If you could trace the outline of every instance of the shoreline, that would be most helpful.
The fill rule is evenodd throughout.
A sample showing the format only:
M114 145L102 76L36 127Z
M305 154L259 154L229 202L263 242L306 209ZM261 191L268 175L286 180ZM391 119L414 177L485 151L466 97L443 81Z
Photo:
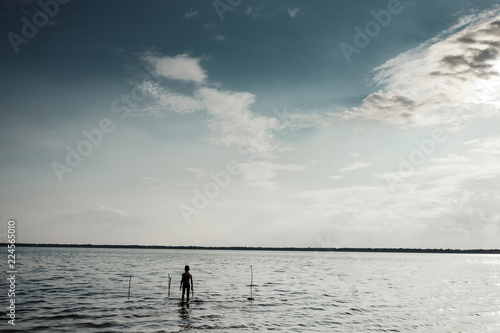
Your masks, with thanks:
M500 254L500 249L430 249L408 248L334 248L290 247L256 247L234 246L173 246L151 245L117 245L73 244L49 244L27 243L16 243L16 247L53 247L92 248L111 248L146 249L166 249L189 250L221 250L252 251L284 251L307 252L363 252L386 253L445 253L468 254ZM7 246L7 243L0 243L1 246Z

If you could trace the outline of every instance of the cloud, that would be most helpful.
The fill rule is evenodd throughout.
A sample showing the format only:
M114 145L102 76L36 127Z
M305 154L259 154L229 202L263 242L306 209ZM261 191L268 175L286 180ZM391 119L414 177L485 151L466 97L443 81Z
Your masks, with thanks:
M173 92L166 87L166 83L146 79L136 84L137 88L148 96L149 100L144 106L134 112L135 115L147 115L157 117L164 117L168 112L183 113L191 113L202 110L206 111L210 117L208 121L209 126L216 135L212 138L212 142L219 145L238 147L241 154L250 153L252 157L275 158L274 152L290 150L280 147L274 137L273 131L283 129L284 125L276 118L259 115L255 115L250 108L255 103L255 95L245 92L224 91L220 89L197 85L193 90L193 96ZM154 65L155 71L166 77L170 78L183 76L183 80L190 78L200 83L207 77L204 71L199 65L199 59L192 59L183 54L175 57L154 57L147 55L143 56L150 64ZM190 69L182 72L178 67L176 72L171 68L176 65Z
M184 113L191 113L202 109L204 107L200 103L200 101L195 98L178 93L172 92L165 88L158 82L150 80L144 80L136 85L139 90L146 94L150 99L148 103L134 112L135 115L142 114L158 117L163 117L167 112Z
M51 243L64 243L69 244L74 243L85 244L83 243L100 244L136 244L142 240L133 239L130 235L137 235L144 226L144 221L138 220L134 215L122 210L103 203L97 203L95 206L67 213L57 214L45 223L37 230L37 235L36 239L42 239L46 242Z
M155 182L160 180L160 179L153 177L146 176L142 176L139 178L150 181L154 181Z
M240 163L239 166L243 174L243 178L248 186L255 186L264 187L270 189L278 189L278 183L272 180L277 176L278 172L295 172L303 170L304 166L299 165L295 164L280 164L267 161L256 161L254 162L244 163Z
M490 222L500 222L500 194L495 192L473 191L462 190L462 196L458 201L458 203L462 209L463 213L466 213L458 217L459 223L463 223L463 216L466 215L472 218L468 221L470 227L475 228L482 225L477 223L477 221Z
M433 158L429 159L429 163L440 164L444 164L444 165L448 164L457 163L465 163L469 161L468 157L458 155L456 154L448 154L447 156L438 158Z
M194 11L192 8L191 10L187 12L182 16L186 19L190 19L194 18L198 16L198 12L200 11Z
M295 18L296 16L300 11L300 9L298 8L294 8L296 9L288 9L288 14L291 16L289 17Z
M218 34L215 36L215 39L218 41L224 41L226 37L224 35Z
M129 215L124 211L102 203L97 203L96 205L85 210L68 214L62 216L61 221L71 221L69 220L81 221L81 223L102 222L107 222L111 221L115 222L119 224L123 219Z
M185 170L189 172L190 173L194 174L196 178L201 179L206 177L207 173L204 169L200 168L192 167L185 167Z
M245 15L249 15L248 16L252 15L253 11L254 13L254 8L251 6L247 7L244 11Z
M207 111L213 118L210 122L211 129L218 133L218 137L214 138L215 143L225 146L238 146L258 156L267 158L274 157L273 152L283 150L277 145L272 131L280 128L280 122L276 118L254 115L250 109L255 100L255 95L244 92L238 92L222 91L210 88L202 88L197 91L197 96L202 102Z
M478 139L470 140L465 142L464 145L470 146L469 150L470 152L479 153L483 156L490 157L493 155L500 155L500 136L490 136L490 137Z
M361 162L356 162L352 164L348 165L343 168L342 167L339 171L343 173L349 171L350 171L367 168L368 167L372 165L372 163L370 162L363 162L359 161Z
M307 191L295 194L298 197L311 202L307 210L311 218L324 227L324 234L328 235L328 230L334 233L336 238L347 240L347 244L362 244L366 246L417 247L456 247L462 239L469 243L462 243L462 248L486 248L497 247L500 228L500 194L495 191L467 190L463 188L464 175L459 179L449 179L444 182L429 184L417 181L409 181L398 186L398 190L394 192L383 186L349 186ZM436 174L437 169L429 168L425 172L428 176ZM471 229L476 232L471 235Z
M293 113L288 113L286 105L282 110L276 109L278 108L273 108L273 112L276 116L282 123L283 127L292 130L298 130L306 128L321 127L323 128L330 127L332 123L332 121L336 119L337 115L331 112L328 112L324 114L314 113L304 113L302 109L296 108L294 109Z
M260 18L265 16L264 8L266 5L266 3L264 2L259 6L251 6L247 7L244 11L244 14L248 16L253 19Z
M192 58L185 54L181 54L174 57L162 56L157 56L150 54L144 54L143 59L152 66L157 74L170 79L185 81L192 81L198 83L202 83L206 79L207 75L200 65L200 58Z
M330 232L339 240L349 239L348 244L358 243L367 246L392 246L412 247L457 247L457 243L463 248L489 248L498 247L498 237L500 237L500 192L497 187L500 182L500 136L488 136L478 139L464 141L463 146L456 149L464 154L456 153L433 156L427 163L420 166L392 187L381 184L377 181L389 177L401 177L401 174L374 174L375 181L368 186L351 185L347 182L336 182L328 188L298 192L291 194L310 202L309 206L305 209L316 223L324 226L324 236ZM363 164L354 163L347 166L344 171L355 169ZM342 179L343 173L329 177L335 180ZM377 241L370 239L369 235L377 235Z
M382 65L375 69L376 73L374 80L377 85L385 85L385 89L372 93L364 99L362 105L342 113L342 119L371 119L402 128L442 125L454 130L462 127L464 122L473 118L497 116L500 111L500 98L496 92L500 89L500 53L497 48L500 43L500 16L494 16L497 12L489 12L463 18L458 24L416 48L387 61Z
M99 213L106 212L107 212L121 216L125 216L129 215L124 211L116 208L113 208L107 205L99 203L99 204L96 205L96 208L92 209L91 212Z

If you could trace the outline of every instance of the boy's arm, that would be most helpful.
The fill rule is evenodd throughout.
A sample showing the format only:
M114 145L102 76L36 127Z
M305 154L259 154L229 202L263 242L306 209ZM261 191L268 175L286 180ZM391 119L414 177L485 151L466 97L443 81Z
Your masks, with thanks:
M193 282L192 275L190 275L191 284L191 288L193 291L193 285L194 287Z

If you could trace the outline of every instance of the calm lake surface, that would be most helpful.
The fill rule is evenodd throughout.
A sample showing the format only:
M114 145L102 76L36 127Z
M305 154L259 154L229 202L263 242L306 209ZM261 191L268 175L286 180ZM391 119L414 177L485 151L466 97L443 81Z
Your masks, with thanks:
M4 310L0 331L13 330L29 332L175 332L198 331L228 332L263 331L301 332L500 332L500 255L370 253L241 251L49 248L18 248L16 254L18 273L16 277L16 327L9 325ZM185 264L189 264L194 281L194 297L188 307L180 304L179 282ZM8 305L6 278L2 278L0 301L3 307ZM254 301L250 301L250 264L254 274ZM173 276L170 299L168 295L168 273ZM130 300L127 300L129 279L132 275Z

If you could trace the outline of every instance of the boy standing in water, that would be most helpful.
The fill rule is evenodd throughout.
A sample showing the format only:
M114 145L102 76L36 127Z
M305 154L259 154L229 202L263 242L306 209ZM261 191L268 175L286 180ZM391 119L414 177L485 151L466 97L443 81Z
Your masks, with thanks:
M190 269L188 265L185 266L185 271L182 275L180 289L182 288L182 302L184 302L184 295L187 288L187 302L189 302L189 289L193 290L193 283L192 276L189 272Z

